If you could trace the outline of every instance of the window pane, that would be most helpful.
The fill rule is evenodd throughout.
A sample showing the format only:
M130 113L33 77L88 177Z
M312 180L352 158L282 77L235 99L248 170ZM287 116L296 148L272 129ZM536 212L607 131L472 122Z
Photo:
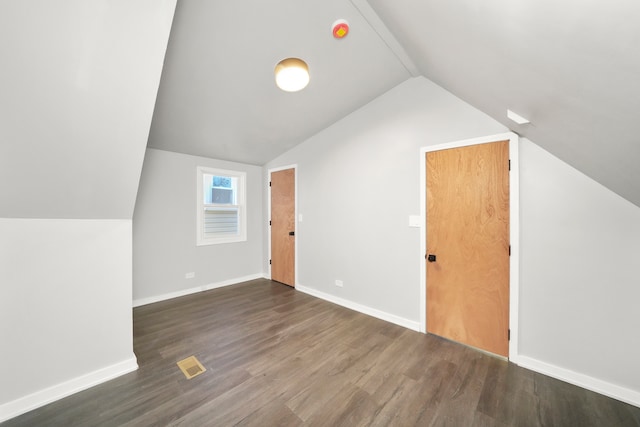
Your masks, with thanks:
M213 176L208 174L203 174L203 200L204 204L211 204L212 202L212 193L211 189L213 184Z
M246 203L245 196L246 172L217 169L197 166L198 183L197 212L198 230L196 240L197 246L213 244L246 241Z
M221 204L234 204L234 192L231 188L227 188L213 187L212 190L212 203Z
M231 188L232 186L231 182L232 178L224 176L214 176L213 179L213 185L214 187L218 187Z
M237 204L237 194L238 178L234 177L213 175L203 174L204 202L206 204L226 204L233 205Z

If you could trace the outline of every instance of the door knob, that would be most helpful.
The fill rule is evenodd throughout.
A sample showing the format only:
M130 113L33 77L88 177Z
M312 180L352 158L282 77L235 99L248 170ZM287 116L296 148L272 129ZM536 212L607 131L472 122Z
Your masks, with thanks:
M290 231L289 234L290 236L294 236L295 235L295 231Z
M436 255L434 254L429 254L427 257L428 262L436 262Z

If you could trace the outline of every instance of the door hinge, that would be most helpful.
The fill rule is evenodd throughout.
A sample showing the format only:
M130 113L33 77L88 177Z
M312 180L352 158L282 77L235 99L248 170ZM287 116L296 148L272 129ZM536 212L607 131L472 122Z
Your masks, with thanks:
M270 188L272 184L270 180L269 184Z
M510 341L510 337L511 333L510 335L510 329L508 329L508 341Z
M511 245L510 244L508 249L509 251L509 256L511 256Z
M272 264L272 260L269 260L269 264L271 265Z
M269 223L270 227L272 225L272 221L270 219Z
M509 158L508 164L509 172L511 169L511 161Z

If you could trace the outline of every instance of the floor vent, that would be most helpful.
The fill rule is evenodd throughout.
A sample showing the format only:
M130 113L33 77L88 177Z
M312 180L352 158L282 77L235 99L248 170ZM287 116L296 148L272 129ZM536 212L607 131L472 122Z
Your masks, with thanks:
M178 367L179 367L188 380L206 371L206 370L202 365L196 358L195 356L191 356L187 358L177 362Z

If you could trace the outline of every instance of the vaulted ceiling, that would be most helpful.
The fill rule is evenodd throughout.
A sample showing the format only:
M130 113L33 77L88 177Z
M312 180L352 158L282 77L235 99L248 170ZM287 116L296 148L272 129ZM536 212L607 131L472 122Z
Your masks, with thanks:
M412 76L423 75L639 206L640 202L640 66L640 3L632 0L618 0L614 2L530 0L511 1L361 0L328 0L321 2L293 0L243 0L231 1L191 0L178 2L148 143L149 147L253 164L263 164ZM302 92L288 93L276 89L272 71L277 61L290 56L299 56L309 63L312 83ZM351 33L343 40L332 39L331 26L338 17L350 21ZM507 108L529 119L532 123L519 126L506 118Z
M322 1L278 0L272 1L250 0L228 1L191 0L178 1L148 146L167 150L253 164L263 164L410 77L407 70L363 16L349 0L326 0ZM294 93L283 92L275 86L274 67L281 60L291 56L303 58L309 65L311 80L309 86L302 91ZM332 37L332 23L339 18L347 19L352 29L347 38L338 41Z
M62 1L33 0L0 2L0 218L73 218L130 219L133 214L141 169L173 16L177 0L106 0L102 1L68 0Z

